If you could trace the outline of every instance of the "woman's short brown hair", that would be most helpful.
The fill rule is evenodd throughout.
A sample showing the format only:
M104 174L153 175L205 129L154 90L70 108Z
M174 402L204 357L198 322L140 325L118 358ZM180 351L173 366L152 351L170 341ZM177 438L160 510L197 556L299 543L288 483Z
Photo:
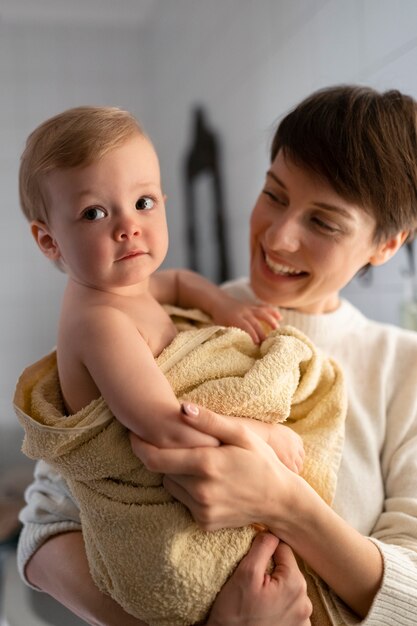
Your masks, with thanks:
M42 190L42 182L44 175L56 168L67 168L88 165L104 156L107 152L122 145L128 138L137 133L145 135L137 121L129 112L113 107L82 106L67 110L47 120L35 129L28 137L25 149L22 155L19 173L19 191L22 210L29 221L36 220L47 222L48 212Z
M282 119L276 131L271 148L272 162L280 150L297 164L308 168L324 178L341 197L362 207L376 218L375 240L380 241L406 230L414 231L417 225L417 162L416 103L411 97L394 90L380 93L368 87L346 85L323 89L313 93Z

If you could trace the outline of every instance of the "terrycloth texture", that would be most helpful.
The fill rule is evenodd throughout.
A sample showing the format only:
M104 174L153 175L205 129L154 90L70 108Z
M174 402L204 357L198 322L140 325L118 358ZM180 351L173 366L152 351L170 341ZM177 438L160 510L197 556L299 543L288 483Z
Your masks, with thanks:
M161 476L149 473L132 454L125 430L113 417L101 398L73 416L64 417L54 355L50 355L24 372L18 385L15 400L19 417L26 430L24 450L31 457L47 459L63 472L80 507L83 531L92 574L100 588L108 593L127 610L152 625L186 625L203 619L215 596L240 559L248 550L255 531L251 528L205 533L197 528L186 509L170 497L161 485ZM300 332L288 327L274 332L258 349L246 334L236 329L209 329L215 334L207 341L207 329L189 331L179 334L158 360L179 397L208 405L221 413L252 416L268 421L282 421L290 414L289 423L303 435L306 451L305 476L328 502L333 498L343 439L345 401L343 381L338 368L322 356Z
M282 308L283 322L301 330L322 350L336 359L343 369L348 391L348 409L342 459L332 508L344 520L376 545L384 561L384 572L381 586L366 617L360 620L332 593L327 595L333 602L333 623L348 626L417 626L417 439L417 333L369 320L347 301L342 299L339 308L331 313L314 315ZM61 475L44 461L36 464L35 479L25 495L27 503L20 516L23 526L18 542L17 561L22 578L28 586L24 566L45 541L63 532L81 529L77 506L69 495L67 484ZM241 279L227 285L228 292L246 302L257 302L247 280Z

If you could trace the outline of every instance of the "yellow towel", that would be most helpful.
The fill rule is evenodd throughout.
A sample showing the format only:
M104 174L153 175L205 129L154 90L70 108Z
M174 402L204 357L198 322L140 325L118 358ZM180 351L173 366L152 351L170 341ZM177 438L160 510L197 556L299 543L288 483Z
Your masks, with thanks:
M205 618L216 595L248 549L256 532L254 528L227 529L210 533L200 530L193 521L187 509L168 494L161 484L162 475L150 473L132 453L125 428L114 419L101 397L75 415L65 416L60 390L54 352L25 370L18 382L15 397L16 412L25 430L23 451L32 458L42 458L58 468L67 480L79 505L87 554L92 575L99 588L110 595L126 610L152 626L188 626ZM329 504L334 495L343 442L346 399L343 378L337 365L322 355L303 334L290 326L276 330L259 346L254 345L248 335L238 328L204 327L182 331L157 359L179 398L206 405L223 414L240 415L271 422L284 421L302 435L306 452L304 476ZM316 626L327 624L325 610L317 605L317 617Z

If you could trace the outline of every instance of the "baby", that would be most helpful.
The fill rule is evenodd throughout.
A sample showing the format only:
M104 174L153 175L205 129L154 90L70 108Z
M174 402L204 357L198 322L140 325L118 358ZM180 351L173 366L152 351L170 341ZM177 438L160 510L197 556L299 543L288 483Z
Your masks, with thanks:
M68 275L61 311L56 352L26 370L18 384L15 400L17 413L26 431L24 450L29 456L50 461L63 473L79 506L89 565L95 582L128 611L152 625L185 625L204 619L215 596L249 546L256 530L250 528L204 533L194 523L188 511L164 490L161 477L146 470L132 453L127 433L131 431L158 447L199 447L220 445L218 441L187 426L181 418L181 400L189 399L240 419L268 442L282 462L294 471L301 472L304 462L304 445L297 431L276 422L293 417L293 422L303 418L303 439L311 423L337 422L334 450L339 450L345 410L342 379L336 367L317 353L307 338L294 329L278 329L279 313L272 306L240 303L201 276L186 270L157 271L167 254L168 235L158 159L152 144L130 113L110 107L78 107L47 120L29 136L20 167L20 201L36 242L44 255ZM316 461L320 475L315 486L324 497L334 489L335 467ZM196 318L206 322L178 333L177 315ZM175 305L177 317L170 317L164 305ZM198 307L211 317L183 310ZM266 339L265 326L275 330Z
M30 223L33 235L41 251L67 273L68 280L62 304L57 344L57 358L60 384L67 411L74 414L101 395L121 424L146 440L160 447L216 445L215 441L186 426L179 418L180 405L165 377L154 360L177 334L176 328L162 305L174 304L184 308L197 307L210 315L214 323L241 327L257 342L265 337L262 321L275 328L279 319L279 312L271 306L243 305L197 274L184 270L155 273L164 260L168 246L168 234L158 158L151 142L131 115L119 109L107 107L79 107L64 112L46 121L30 135L21 161L20 180L21 206ZM282 459L300 468L300 444L291 431L279 425L279 436L264 432Z

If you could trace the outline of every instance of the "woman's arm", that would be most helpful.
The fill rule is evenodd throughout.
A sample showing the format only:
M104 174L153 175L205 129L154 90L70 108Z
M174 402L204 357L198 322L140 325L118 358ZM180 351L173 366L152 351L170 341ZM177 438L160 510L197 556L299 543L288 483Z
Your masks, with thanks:
M193 450L159 450L132 437L132 446L151 470L171 474L163 482L171 493L188 507L199 525L205 529L212 530L224 527L236 527L254 522L264 523L299 555L333 590L352 610L362 616L366 615L379 588L383 573L382 558L376 545L345 523L315 492L304 480L286 468L267 445L261 439L244 427L201 408L198 416L189 411L182 419L204 432L220 439L225 444L217 448Z
M270 534L262 534L255 538L252 548L217 597L207 622L207 626L275 626L280 623L289 626L310 626L311 604L307 596L305 582L290 549ZM108 596L101 593L95 585L90 575L81 532L71 532L53 537L40 547L28 563L26 572L29 582L50 595L89 624L95 626L147 626L143 622L128 614ZM270 575L265 573L269 560L273 556L275 566Z
M62 476L42 460L35 467L34 481L25 492L26 505L20 516L23 526L18 545L18 561L20 573L27 583L51 595L87 622L94 625L118 626L122 624L128 626L141 626L142 622L128 615L108 597L100 593L94 584L89 572L81 530L78 508Z
M51 595L89 623L98 626L141 624L140 620L128 616L107 596L103 596L97 589L91 579L88 569L84 545L80 529L78 509L64 480L58 473L44 462L38 462L35 471L35 480L25 493L27 504L21 515L23 526L19 547L20 572L25 575L26 582ZM243 623L247 626L274 626L282 622L291 626L309 626L308 617L311 607L306 591L304 581L289 547L276 539L271 535L262 534L257 536L250 551L218 596L212 610L207 626L238 626ZM265 575L266 564L272 556L276 562L273 577ZM240 600L245 589L243 606Z
M94 626L146 626L143 622L126 613L121 607L108 596L100 592L91 578L81 532L70 532L52 537L37 550L28 563L26 569L26 575L29 582L50 595L89 624Z

